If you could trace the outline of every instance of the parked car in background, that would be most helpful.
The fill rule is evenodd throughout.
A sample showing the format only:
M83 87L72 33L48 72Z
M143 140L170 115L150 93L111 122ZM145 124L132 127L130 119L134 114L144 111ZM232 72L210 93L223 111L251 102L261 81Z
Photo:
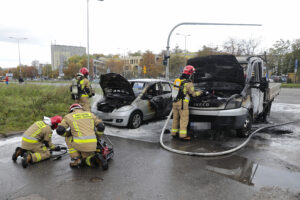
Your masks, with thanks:
M130 128L137 128L141 125L143 121L155 118L166 116L169 114L172 108L172 96L171 98L172 89L170 83L166 81L157 79L139 79L129 80L129 81L119 74L113 73L109 73L100 76L100 86L103 91L103 97L97 104L97 111L94 113L101 118L105 123L123 127L127 126Z

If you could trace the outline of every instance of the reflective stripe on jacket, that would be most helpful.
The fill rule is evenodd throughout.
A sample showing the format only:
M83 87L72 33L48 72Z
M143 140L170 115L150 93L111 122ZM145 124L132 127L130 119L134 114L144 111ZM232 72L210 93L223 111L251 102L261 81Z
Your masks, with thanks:
M94 114L90 112L84 111L81 109L76 109L71 113L67 114L59 125L65 127L66 129L70 127L71 132L72 136L71 142L72 142L75 149L79 151L87 152L91 152L96 151L96 145L97 141L95 131L94 129L97 124L102 122L101 120L97 118Z
M37 145L43 145L43 142L48 142L49 146L53 148L55 148L55 144L54 146L51 141L52 137L52 130L50 126L45 124L43 121L38 121L33 124L23 133L22 140L22 148L27 149L31 149Z

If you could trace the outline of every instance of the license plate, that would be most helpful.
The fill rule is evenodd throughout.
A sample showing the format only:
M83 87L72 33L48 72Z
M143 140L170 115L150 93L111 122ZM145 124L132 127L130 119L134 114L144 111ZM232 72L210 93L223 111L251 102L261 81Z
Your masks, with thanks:
M206 130L211 129L211 122L191 122L190 125L191 129L198 130Z

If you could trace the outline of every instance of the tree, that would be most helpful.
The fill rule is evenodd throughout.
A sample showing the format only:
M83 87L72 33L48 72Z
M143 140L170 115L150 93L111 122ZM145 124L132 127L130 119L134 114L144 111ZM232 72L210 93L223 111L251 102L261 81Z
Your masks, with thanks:
M286 56L290 51L291 47L290 41L289 40L285 41L283 39L279 39L281 40L276 41L272 48L269 49L268 56L268 60L270 68L273 71L278 75L288 72L288 64L285 64L288 62Z
M117 73L121 74L123 70L123 62L118 58L120 57L116 56L111 58L110 58L106 61L106 65L108 69L110 69L111 72Z
M52 66L49 64L47 64L43 66L42 70L42 74L44 77L51 78L52 76Z
M179 53L177 54L172 54L170 58L170 77L174 77L172 78L179 76L179 75L182 71L184 67L185 63L184 55L183 55Z
M227 53L238 56L244 55L248 55L249 56L254 55L257 53L257 49L259 46L261 42L258 39L250 38L247 40L246 39L238 40L234 38L229 38L228 40L223 43L223 51L225 51Z
M142 56L142 53L139 49L139 51L131 53L131 52L128 53L130 57L131 56Z
M140 63L142 67L146 66L147 71L146 76L149 77L156 77L160 75L159 69L158 66L160 65L156 64L156 59L155 54L152 53L152 51L148 50L142 55L142 59L141 63Z
M225 54L223 53L218 51L218 47L209 47L204 45L197 53L197 57L200 56L216 55Z

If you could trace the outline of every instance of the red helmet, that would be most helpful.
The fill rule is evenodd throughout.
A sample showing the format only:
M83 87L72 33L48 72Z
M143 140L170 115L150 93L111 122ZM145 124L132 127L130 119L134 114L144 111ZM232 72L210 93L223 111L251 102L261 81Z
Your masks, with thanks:
M80 69L80 73L84 75L88 75L89 73L88 69L84 67Z
M196 71L194 67L190 65L188 65L184 68L183 73L184 74L191 75Z
M72 104L69 109L71 113L74 109L82 109L82 106L79 104Z
M57 115L58 116L55 116L49 119L51 119L51 125L53 129L56 129L58 124L61 123L62 119L62 117Z

